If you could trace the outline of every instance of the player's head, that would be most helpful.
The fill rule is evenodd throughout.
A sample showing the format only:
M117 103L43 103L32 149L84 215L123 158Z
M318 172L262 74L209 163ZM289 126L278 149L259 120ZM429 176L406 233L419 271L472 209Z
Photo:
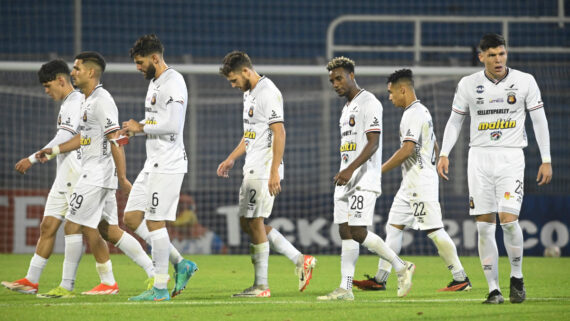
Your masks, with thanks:
M401 69L396 71L389 76L387 80L387 88L389 95L389 100L397 107L406 107L411 101L415 100L413 74L410 69Z
M336 57L330 60L327 65L327 69L329 72L329 79L334 89L339 96L348 98L350 94L357 86L355 79L354 73L355 67L355 62L348 58L340 56L342 57Z
M105 69L106 65L104 58L100 53L92 51L86 51L88 52L83 52L75 56L75 60L71 76L76 86L80 88L84 86L88 83L94 81L98 83Z
M481 39L479 45L479 60L484 63L486 72L496 79L502 78L506 72L507 55L506 42L503 36L492 33L484 35Z
M70 79L70 70L66 62L60 59L56 59L42 65L38 73L38 77L46 92L51 98L57 101L62 100L71 88Z
M230 83L233 88L238 88L244 92L251 89L252 85L251 80L258 74L253 69L251 60L247 53L239 51L232 51L225 56L223 60L222 65L219 69L219 73L224 76Z
M146 79L149 80L155 78L157 66L163 61L164 47L158 37L154 34L149 34L141 37L136 41L130 51L130 56L134 61L137 67L137 70L141 71Z

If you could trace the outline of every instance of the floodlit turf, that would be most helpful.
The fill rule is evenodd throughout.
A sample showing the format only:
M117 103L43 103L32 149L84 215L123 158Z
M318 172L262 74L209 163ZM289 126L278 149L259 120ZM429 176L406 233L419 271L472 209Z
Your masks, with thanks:
M113 267L120 289L118 295L98 297L81 296L71 299L41 299L0 288L0 320L73 320L88 321L117 320L121 321L138 320L292 320L482 320L570 320L570 258L548 258L524 257L524 269L528 300L522 304L511 304L508 300L509 265L506 258L500 258L500 281L506 303L496 306L481 305L487 292L487 286L477 257L463 257L462 261L474 287L469 293L439 293L435 291L451 281L451 276L439 257L403 257L417 264L412 290L406 298L396 297L396 278L393 273L388 282L388 290L384 292L366 292L354 289L355 302L318 302L315 297L329 292L338 286L340 279L340 256L317 256L318 262L313 278L305 292L299 293L293 264L283 256L274 255L270 256L269 277L272 297L259 299L230 298L232 294L252 285L253 270L249 256L190 256L200 268L181 295L168 302L150 302L146 303L128 302L128 297L137 295L144 290L145 273L124 255L112 255ZM14 280L25 276L31 255L0 255L0 280ZM84 255L79 269L76 292L88 290L99 282L92 255ZM45 270L40 283L40 292L45 292L58 285L61 275L62 255L53 255ZM366 273L374 273L377 265L377 257L366 255L359 258L355 276L358 280Z

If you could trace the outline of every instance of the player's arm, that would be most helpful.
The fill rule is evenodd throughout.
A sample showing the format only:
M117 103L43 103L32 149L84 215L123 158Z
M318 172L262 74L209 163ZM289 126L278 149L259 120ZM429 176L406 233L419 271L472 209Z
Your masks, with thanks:
M365 134L367 138L367 143L361 152L356 159L352 162L343 170L338 173L334 176L334 181L336 185L346 185L351 178L354 171L371 158L374 153L375 153L379 146L380 132L369 132Z
M268 183L270 195L274 196L280 193L281 189L280 183L279 168L283 158L285 146L286 136L285 128L283 122L272 123L269 127L273 133L273 142L272 149L273 157L270 172L269 181Z
M116 167L118 181L122 191L127 195L129 194L132 186L126 177L126 160L123 145L119 144L110 143L112 156ZM110 141L118 139L120 135L118 130L107 134L106 138Z
M42 149L49 148L58 145L67 141L73 138L75 132L72 133L69 129L59 128L56 134L49 143L45 145ZM36 156L36 152L26 158L21 159L15 166L16 171L23 174L34 164L38 162ZM49 160L55 157L57 155L50 155L45 159Z
M437 170L440 176L446 180L450 180L447 176L449 167L449 161L448 156L451 150L455 144L459 136L463 122L465 118L465 115L452 110L450 117L446 125L443 138L442 147L439 155L439 159L437 167Z
M123 129L127 129L127 131L134 134L141 133L153 135L160 135L179 134L184 115L184 107L182 101L172 101L167 103L164 112L153 122L146 122L143 124L132 119L123 123Z
M550 148L550 141L548 123L545 113L544 108L540 108L529 112L535 134L536 139L540 152L542 160L542 163L539 168L536 180L539 185L549 184L553 175L551 163Z
M412 141L408 140L403 142L403 144L400 149L397 150L382 166L382 173L385 173L395 168L400 166L407 158L411 156L415 149L416 143Z
M35 155L38 160L43 163L47 162L50 157L52 158L57 155L61 153L66 153L80 148L80 138L81 140L80 134L77 134L69 140L63 143L50 148L45 148L36 153Z
M217 169L217 175L221 177L228 178L229 176L229 172L233 167L237 159L246 153L245 138L242 138L240 142L224 161L220 163Z

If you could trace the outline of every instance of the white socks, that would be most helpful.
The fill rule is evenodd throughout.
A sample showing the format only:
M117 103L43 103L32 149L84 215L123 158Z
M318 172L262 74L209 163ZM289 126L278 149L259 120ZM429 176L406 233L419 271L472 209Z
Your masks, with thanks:
M461 263L458 257L456 247L453 241L448 234L443 228L441 228L427 235L433 242L438 250L439 255L443 260L452 274L455 281L465 281L466 275L463 268Z
M368 231L365 239L362 243L363 246L367 247L367 248L392 264L392 266L396 272L402 271L405 267L405 263L401 260L393 250L387 246L381 238L377 235L369 231Z
M65 235L65 252L63 266L61 286L69 291L73 291L75 284L77 269L83 253L83 238L82 234L73 234L69 235Z
M359 256L359 250L360 246L359 243L353 240L341 240L341 282L339 287L346 290L352 290L352 284L355 268L355 266Z
M117 247L139 266L144 269L146 273L148 278L154 277L154 269L153 262L145 252L139 242L132 236L128 232L123 232L122 237L115 245Z
M403 230L398 229L387 223L386 228L386 237L385 242L398 256L401 250L403 237ZM379 260L377 273L375 277L376 281L380 283L387 282L392 266L393 265L389 262L380 258Z
M268 261L270 249L269 246L269 242L265 242L258 244L250 244L250 249L251 259L254 266L255 274L255 278L254 285L268 285Z
M496 227L496 223L477 222L478 238L478 248L480 260L489 288L489 293L496 289L499 290L498 273L498 250L495 237Z
M166 228L161 228L156 230L148 233L151 240L152 252L152 259L154 263L155 271L155 277L154 286L158 289L166 289L167 287L168 276L169 258L170 250L169 252L170 241L168 233Z
M523 251L523 235L522 230L519 224L518 220L512 222L501 225L503 232L503 236L506 249L509 259L511 266L511 277L519 278L523 277L522 271Z
M299 258L302 254L277 230L273 227L270 232L267 236L270 246L277 252L285 256L295 264L298 265Z
M147 226L146 221L144 219L134 232L140 237L148 244L152 246L152 244L149 233L150 233ZM169 244L170 247L169 252L170 250L169 256L170 262L174 265L182 261L184 259L183 258L176 248L171 244Z
M113 275L111 259L106 262L104 263L97 263L96 261L96 269L100 277L101 283L111 286L115 284L116 282Z
M25 278L32 283L37 284L39 281L41 275L47 263L48 259L42 257L35 253L30 262L29 268L27 274Z

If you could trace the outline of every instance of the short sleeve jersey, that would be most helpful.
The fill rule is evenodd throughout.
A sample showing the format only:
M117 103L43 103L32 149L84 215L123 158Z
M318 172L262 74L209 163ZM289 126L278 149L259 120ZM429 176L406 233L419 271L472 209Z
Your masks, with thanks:
M244 140L246 148L246 155L243 170L244 175L261 179L268 179L270 174L271 166L273 158L273 133L269 126L275 123L284 122L283 99L281 93L274 83L268 77L262 76L254 88L245 92L243 98L243 114ZM284 176L283 161L279 167L279 175L282 180Z
M470 147L515 147L522 148L527 146L528 142L524 126L527 111L543 108L543 104L539 88L533 76L529 74L507 67L507 74L500 80L496 81L487 77L484 70L462 78L457 87L453 103L452 110L463 115L469 114L471 118L470 131Z
M341 161L340 166L340 170L347 168L349 164L361 154L368 141L366 134L370 132L376 132L380 134L379 145L377 151L363 164L353 173L352 177L347 186L354 187L374 192L381 193L381 168L382 146L382 116L383 108L379 100L371 93L365 90L361 90L353 99L344 106L342 112L339 123L341 136L340 155Z
M52 190L60 192L67 191L70 186L74 185L78 178L81 170L81 155L80 150L75 150L68 153L64 153L57 155L57 174L54 182L52 186ZM81 119L81 105L84 99L83 94L76 90L68 94L64 99L61 105L57 121L57 130L65 130L69 132L74 136L79 133L79 127Z
M438 200L438 179L435 162L436 162L435 146L436 138L432 118L428 109L417 100L405 108L400 124L400 141L402 146L405 141L411 141L415 143L415 148L412 154L401 165L403 179L400 188L407 192L410 197L417 197L423 200Z
M155 135L147 134L146 139L146 150L147 158L143 170L144 172L167 173L173 174L187 172L188 163L183 140L183 134L188 98L187 100L188 92L183 76L173 69L169 68L162 73L158 79L154 79L150 81L145 101L145 124L159 124L168 117L168 113L167 108L172 108L171 103L178 102L184 107L178 116L178 119L169 121L179 121L178 134L169 134Z
M118 122L118 109L110 93L99 84L93 91L90 96L86 98L82 105L81 112L82 117L80 126L82 170L80 179L86 184L107 188L117 189L117 183L116 168L112 156L110 142L105 136L120 129Z

